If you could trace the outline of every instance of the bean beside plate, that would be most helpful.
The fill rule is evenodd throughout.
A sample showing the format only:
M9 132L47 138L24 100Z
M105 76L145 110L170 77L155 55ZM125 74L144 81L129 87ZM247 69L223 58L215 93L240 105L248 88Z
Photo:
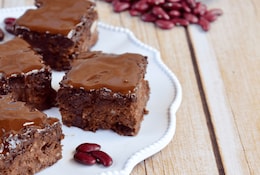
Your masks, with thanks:
M86 165L92 165L97 164L95 163L101 164L106 167L108 167L112 165L113 161L112 159L106 152L102 151L101 150L101 146L95 143L83 143L76 147L76 151L74 155L74 160L75 160L80 163Z
M14 25L16 20L17 19L12 17L8 17L4 19L4 28L8 33L13 34L14 34ZM3 41L5 37L5 35L4 30L0 28L0 41Z

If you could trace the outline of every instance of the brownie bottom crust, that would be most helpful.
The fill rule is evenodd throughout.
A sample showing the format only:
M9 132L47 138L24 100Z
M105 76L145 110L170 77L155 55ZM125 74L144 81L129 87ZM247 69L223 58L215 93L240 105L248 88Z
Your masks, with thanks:
M62 116L62 121L65 125L70 126L74 126L84 129L82 130L95 131L99 129L111 129L120 135L131 136L136 135L139 131L142 120L144 115L147 111L146 111L145 107L149 98L149 93L150 91L148 81L142 80L137 87L138 90L136 92L124 95L119 93L115 93L108 89L104 88L96 90L91 91L87 91L79 88L61 87L57 95L57 100Z

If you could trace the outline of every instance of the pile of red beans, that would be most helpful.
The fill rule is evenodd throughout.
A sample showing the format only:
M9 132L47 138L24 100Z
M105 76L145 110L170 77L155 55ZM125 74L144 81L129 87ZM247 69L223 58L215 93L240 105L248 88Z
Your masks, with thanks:
M124 11L128 11L133 16L139 16L143 21L148 22L153 22L157 26L162 29L170 29L176 26L182 26L186 27L190 24L199 24L204 31L208 31L210 28L210 23L214 21L224 13L221 9L208 9L206 5L201 2L196 2L196 0L103 0L110 3L111 3L113 7L114 12L118 13Z

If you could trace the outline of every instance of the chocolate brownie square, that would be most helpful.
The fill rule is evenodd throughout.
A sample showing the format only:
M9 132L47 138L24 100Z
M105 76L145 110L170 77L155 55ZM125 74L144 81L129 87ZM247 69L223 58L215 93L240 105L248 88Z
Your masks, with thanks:
M148 100L150 91L148 81L144 79L148 62L146 57L139 54L131 53L127 53L118 55L112 54L95 53L93 54L80 55L82 59L78 59L73 62L72 67L66 74L60 84L60 88L57 94L57 100L62 116L63 125L74 126L84 129L84 130L95 131L99 129L111 129L121 135L133 136L138 133L144 114L147 112L145 108Z
M79 52L86 51L96 43L98 37L97 26L97 13L94 1L82 0L36 0L35 3L38 8L27 10L21 17L16 20L15 29L15 33L23 38L32 45L35 50L43 56L43 60L55 70L66 70L70 68L70 63Z
M40 110L46 109L56 105L56 92L51 86L51 71L49 67L44 65L42 61L41 56L35 53L30 47L30 45L23 40L19 38L14 38L14 39L0 45L0 95L4 95L8 93L11 93L14 99L25 102L29 105L36 108Z
M13 101L10 95L0 96L0 109L1 113L0 122L0 174L5 175L32 175L39 171L56 163L62 156L62 150L61 141L64 136L62 133L60 122L55 118L48 117L43 113L35 109L31 109L23 102Z

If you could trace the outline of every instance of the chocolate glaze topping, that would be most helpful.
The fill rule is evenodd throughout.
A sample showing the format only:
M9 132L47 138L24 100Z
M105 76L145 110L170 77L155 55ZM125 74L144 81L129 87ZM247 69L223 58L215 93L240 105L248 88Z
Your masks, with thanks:
M82 87L87 90L103 88L107 88L115 92L120 92L124 94L130 93L134 91L134 89L142 76L143 76L140 71L139 66L147 59L141 55L137 54L129 53L124 54L118 55L106 54L102 54L94 58L88 59L81 59L73 61L72 69L67 73L67 77L63 81L63 85L73 86L78 88Z
M42 33L48 32L54 34L58 34L67 35L76 25L80 23L83 17L82 14L85 14L87 10L94 11L94 3L87 0L76 0L78 1L72 0L37 0L36 5L40 7L37 9L31 9L26 11L24 15L17 19L16 24L19 26L24 26L28 28L33 31L36 31Z
M1 73L7 77L13 74L17 74L26 73L36 69L37 70L38 70L44 67L44 66L41 61L40 56L35 54L35 53L25 41L19 38L15 38L15 39L9 41L5 43L0 45L0 73Z
M47 115L37 110L34 110L27 107L24 102L13 101L10 95L6 95L4 96L0 96L0 112L1 110L0 117L0 161L4 155L15 150L17 146L20 147L23 145L22 142L26 141L29 135L27 135L27 131L30 131L32 127L36 130L40 132L44 128L49 125L53 125L55 123L59 120L55 118L47 118Z
M9 95L4 95L6 96L0 96L0 112L1 110L0 117L0 137L2 137L4 133L8 133L10 131L17 133L18 132L23 128L26 126L34 126L39 128L43 128L47 116L43 113L37 110L31 110L30 108L26 107L24 102L14 102ZM54 122L54 120L49 123L52 123L57 122L56 118Z

